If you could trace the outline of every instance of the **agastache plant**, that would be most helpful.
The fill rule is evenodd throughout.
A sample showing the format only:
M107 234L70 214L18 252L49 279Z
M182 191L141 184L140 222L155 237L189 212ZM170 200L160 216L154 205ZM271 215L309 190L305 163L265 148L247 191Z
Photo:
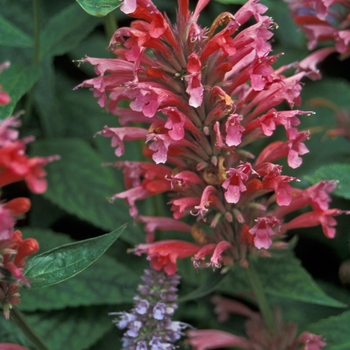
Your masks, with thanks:
M282 161L294 170L302 164L301 156L309 152L304 143L310 136L309 131L298 129L301 117L314 113L293 108L300 104L301 80L316 73L313 64L292 63L275 69L274 65L281 54L272 54L271 41L276 24L265 14L267 7L254 0L250 0L234 14L225 11L217 17L209 28L202 28L198 23L199 15L210 0L200 0L192 13L187 0L179 0L176 21L173 25L150 0L124 1L121 9L135 19L129 27L119 28L112 37L109 48L116 57L109 59L87 57L81 61L95 65L96 77L85 81L78 86L91 88L100 106L117 116L121 126L106 126L97 134L109 138L117 156L124 155L124 141L145 140L144 155L153 161L119 161L112 164L123 171L126 190L111 197L111 201L124 198L130 207L130 214L135 220L145 224L147 242L139 245L133 250L137 255L146 254L154 270L163 271L170 276L175 275L177 259L191 257L195 268L208 267L226 272L237 263L248 269L250 256L270 257L273 251L288 248L287 231L294 229L321 226L325 236L333 239L335 235L336 217L346 211L329 208L330 194L337 186L336 180L322 181L306 189L291 186L299 180L282 172ZM146 216L139 212L137 202L162 193L168 193L172 217ZM283 349L300 349L319 349L325 345L321 337L312 334L293 338ZM192 242L177 240L155 240L155 230L168 230L188 232L192 237ZM281 338L271 337L266 346L256 347L254 341L242 340L241 344L219 344L219 346L239 345L245 349L277 349ZM191 344L197 349L211 349L210 345L199 345L192 339ZM276 140L275 130L284 129L284 138ZM271 318L265 326L271 329L274 322ZM256 322L264 323L261 318L254 318ZM191 216L193 220L181 220ZM291 220L289 214L295 214Z
M175 273L176 257L192 256L195 267L213 267L230 266L237 262L246 266L249 254L270 255L268 248L285 248L286 232L291 229L321 225L325 235L332 239L335 234L335 217L344 211L329 208L330 195L336 186L336 181L324 181L304 190L290 186L297 178L282 174L282 165L277 162L286 158L288 166L294 169L302 164L302 155L309 152L304 143L310 136L308 131L298 130L299 116L313 114L299 109L277 110L277 106L286 101L291 109L300 102L301 79L309 74L295 63L275 69L271 65L276 62L278 55L270 55L274 21L264 14L268 8L254 0L250 0L236 14L224 13L218 16L209 29L201 28L197 22L200 13L209 1L199 1L193 13L188 12L188 1L179 1L177 20L174 25L149 1L138 1L136 8L130 15L139 19L126 28L117 29L111 40L110 48L117 58L103 59L86 57L83 61L93 64L98 77L83 82L80 86L92 88L99 104L118 117L122 127L106 127L98 134L109 138L117 156L124 154L124 141L144 139L146 143L144 153L155 162L120 161L113 164L124 171L126 191L114 195L111 199L126 198L132 217L146 224L149 242L138 246L135 250L136 254L147 253L155 269L167 268L169 274ZM164 192L169 193L169 203L174 218L150 217L139 214L136 202ZM152 242L155 229L187 231L192 233L194 243L171 241ZM258 151L254 151L254 143L263 138L272 137L279 126L285 130L285 140L272 142ZM312 209L288 221L284 216L305 207ZM197 219L194 225L185 224L180 219L190 214ZM130 102L129 108L121 107L120 103L125 100ZM245 26L253 18L257 23Z

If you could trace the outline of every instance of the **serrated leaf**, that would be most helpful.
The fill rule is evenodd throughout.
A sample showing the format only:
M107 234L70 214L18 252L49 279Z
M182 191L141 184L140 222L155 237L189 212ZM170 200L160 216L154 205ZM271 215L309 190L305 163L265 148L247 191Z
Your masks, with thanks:
M92 306L84 308L68 308L61 311L34 313L36 314L25 314L25 318L34 329L45 342L50 350L72 349L77 350L87 349L113 327L113 324L108 316L109 308L105 306L96 307Z
M122 2L119 0L77 0L78 4L89 14L93 16L100 17L106 16L106 15L122 5Z
M10 67L2 72L0 78L0 82L3 87L3 90L7 92L11 96L11 101L8 105L0 107L0 120L12 115L12 114L17 103L24 94L30 90L35 83L40 77L42 73L41 69L38 67L32 67L17 65L11 65Z
M309 181L314 184L320 181L325 180L331 180L333 179L338 180L338 185L336 189L333 193L340 197L347 198L345 199L350 199L350 164L343 164L338 163L334 164L330 164L322 166L316 170L314 174L310 176L305 176L305 179Z
M346 311L340 315L327 318L313 324L308 327L308 331L322 336L327 344L326 350L346 350L350 349L350 335L349 331L350 317L350 311Z
M269 295L297 300L310 303L334 307L345 307L346 305L336 300L329 296L315 283L310 275L301 265L300 262L294 255L289 254L282 257L261 258L251 262L254 266L264 290ZM220 284L220 290L230 293L230 295L239 293L251 291L251 287L248 283L247 277L245 269L236 265L231 276Z
M35 88L35 103L40 119L41 126L46 137L58 137L64 134L64 120L60 112L57 96L55 81L55 70L53 62L53 58L47 58L42 62L41 66L43 71L43 76L38 81Z
M112 205L106 199L121 190L121 185L116 182L110 168L100 166L103 161L88 144L81 140L73 138L67 139L59 139L40 141L33 143L31 150L31 154L36 155L60 154L61 160L50 164L47 168L48 170L48 189L43 196L48 199L69 213L75 215L81 219L85 220L104 230L110 230L126 222L129 218L126 206L123 202Z
M40 60L47 55L54 56L61 55L73 48L91 32L99 22L99 21L90 17L80 9L78 5L73 3L55 16L52 17L42 32L40 38Z
M255 267L262 281L266 293L273 295L290 298L296 300L328 306L339 307L345 307L346 305L328 296L316 283L309 274L302 266L300 261L295 257L290 254L282 258L275 259L271 258L260 259L255 263Z
M0 15L0 34L1 32L0 41L0 45L23 48L24 47L33 47L33 41L31 37L30 37L10 22Z
M35 256L29 260L24 270L24 275L31 280L31 288L43 288L66 280L76 275L84 270L100 257L119 237L125 228L125 225L112 232L98 237L67 244L61 246Z

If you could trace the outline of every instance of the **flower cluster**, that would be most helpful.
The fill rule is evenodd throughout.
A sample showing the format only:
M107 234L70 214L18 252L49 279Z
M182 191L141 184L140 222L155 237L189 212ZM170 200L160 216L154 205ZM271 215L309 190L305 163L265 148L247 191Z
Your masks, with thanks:
M16 219L21 218L30 208L31 204L28 198L20 197L8 201L2 200L0 203L0 302L3 307L5 317L9 318L11 307L20 303L20 296L18 287L24 284L29 286L29 281L23 274L23 270L28 256L37 252L39 248L38 242L32 238L23 239L20 231L14 229ZM59 159L58 155L44 158L40 157L29 158L25 153L26 144L34 139L29 137L20 140L18 131L14 128L20 126L20 122L17 117L13 116L0 121L0 187L23 180L27 183L28 187L35 193L43 193L46 189L47 183L44 178L46 173L42 168L46 163ZM4 105L10 101L10 98L4 99L2 94L0 97Z
M313 59L320 61L333 52L338 52L342 58L346 58L350 53L350 3L346 0L317 0L313 1L305 0L285 0L288 4L294 21L301 29L305 34L308 41L308 49L311 50L315 49L319 43L328 42L332 42L332 47L320 49L313 54Z
M171 321L171 318L177 308L176 300L177 298L177 286L179 282L179 276L176 274L169 276L165 273L149 269L144 271L142 279L145 284L138 287L139 295L134 297L135 306L130 313L123 312L121 313L111 313L111 315L119 315L114 321L119 329L127 329L122 340L124 350L143 350L152 349L150 350L163 349L170 350L175 349L174 343L182 337L182 329L186 326L179 322Z
M336 181L324 181L303 190L290 186L297 178L282 174L282 167L278 162L284 158L290 168L298 168L302 162L302 155L309 152L304 143L309 137L309 131L298 131L299 116L313 113L291 108L300 103L301 79L311 73L296 63L276 69L272 68L279 55L271 55L272 49L269 40L273 37L274 20L264 14L267 8L256 0L250 0L234 14L226 12L219 15L208 29L199 27L198 16L210 0L199 0L193 13L189 12L187 0L178 1L177 23L173 24L149 0L126 1L131 16L137 18L130 26L118 29L111 39L110 48L117 58L105 59L86 57L83 61L94 65L98 76L84 82L79 86L92 88L99 104L118 117L121 127L105 126L99 135L109 138L117 156L124 154L124 141L145 139L144 155L153 159L154 163L143 161L138 162L120 161L113 164L124 171L126 191L114 195L111 199L124 198L130 207L131 217L144 223L149 243L137 246L136 253L146 253L152 262L152 268L172 274L176 272L176 259L191 256L196 267L218 267L238 262L245 267L249 254L269 255L268 249L287 247L284 240L287 230L321 225L326 237L333 238L335 234L335 217L344 211L329 208L330 194L336 187ZM173 218L148 217L140 215L136 202L167 191ZM190 232L195 242L191 243L177 240L153 242L156 229ZM273 137L277 129L284 129L285 139L278 141L274 138L270 143L262 143L261 139ZM286 215L297 212L302 207L305 212L291 220L286 220ZM184 216L193 216L194 225L180 222ZM281 110L275 108L282 103L287 103L291 109Z
M210 329L206 330L187 330L188 342L194 350L201 350L231 347L236 347L247 350L319 350L325 347L326 343L322 340L322 336L316 335L308 332L304 332L297 336L297 326L292 323L285 323L282 321L280 311L276 309L275 316L275 324L278 329L274 332L268 329L260 314L253 311L242 303L219 296L212 297L216 305L215 311L218 313L219 322L224 322L228 317L229 313L233 313L238 314L247 318L245 326L247 338L228 333L223 331Z

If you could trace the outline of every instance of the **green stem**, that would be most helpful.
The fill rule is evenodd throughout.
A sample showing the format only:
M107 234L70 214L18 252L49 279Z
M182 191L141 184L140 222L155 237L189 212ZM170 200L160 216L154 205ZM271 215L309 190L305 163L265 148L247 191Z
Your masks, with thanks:
M110 40L117 29L117 25L114 13L113 11L109 13L104 17L104 25L105 31L107 38L108 42Z
M258 275L256 272L251 260L247 269L246 267L247 276L250 284L257 300L258 306L267 326L271 331L276 332L276 327L273 315L271 310L269 306L261 283Z
M32 343L36 350L49 350L49 349L45 344L43 341L26 321L24 317L20 311L15 307L11 310L10 317L10 318L13 322L21 331L31 343Z

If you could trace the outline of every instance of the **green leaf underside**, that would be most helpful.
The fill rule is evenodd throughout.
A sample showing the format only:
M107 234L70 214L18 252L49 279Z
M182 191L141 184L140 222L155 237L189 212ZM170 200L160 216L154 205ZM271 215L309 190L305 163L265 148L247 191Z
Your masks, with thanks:
M308 327L308 331L312 332L316 334L322 335L327 345L326 350L346 350L350 349L350 335L349 331L350 319L350 311L346 311L340 315L327 318L313 324Z
M305 302L327 306L336 307L345 307L346 305L330 297L315 283L310 275L301 265L300 261L290 254L280 258L271 257L269 258L260 258L253 262L254 266L262 284L264 292L272 296L282 297ZM245 269L237 265L234 269L230 277L224 280L220 286L220 290L232 294L245 293L251 290L246 278Z
M105 16L112 11L122 5L122 2L119 0L77 0L78 4L89 14L93 16L101 17Z
M31 38L21 30L10 22L0 15L0 45L23 48L26 47L33 47L33 42ZM4 57L1 58L4 59Z
M31 154L47 156L47 155L58 154L62 157L60 160L52 163L47 167L48 171L48 190L42 195L67 212L104 230L112 230L124 223L129 219L128 211L124 202L120 201L116 203L112 204L108 202L107 197L111 197L115 192L122 191L122 184L116 181L110 168L101 166L103 160L85 141L75 138L61 139L57 138L58 139L34 142L31 149Z
M25 93L29 91L35 83L41 76L41 69L38 67L32 67L17 65L12 65L8 68L1 72L1 85L3 86L3 90L7 92L11 96L11 101L8 105L0 107L0 119L3 119L9 116L11 116L14 110L17 103Z
M25 268L24 273L31 281L31 288L43 288L66 280L76 275L85 269L101 256L121 234L125 230L125 225L112 232L98 237L82 241L66 244L35 256L29 260Z
M314 184L320 181L325 180L337 179L338 183L336 190L332 193L338 196L343 198L350 199L350 164L334 163L336 164L331 164L323 166L317 169L315 173L311 176L305 176L305 179L309 181Z

